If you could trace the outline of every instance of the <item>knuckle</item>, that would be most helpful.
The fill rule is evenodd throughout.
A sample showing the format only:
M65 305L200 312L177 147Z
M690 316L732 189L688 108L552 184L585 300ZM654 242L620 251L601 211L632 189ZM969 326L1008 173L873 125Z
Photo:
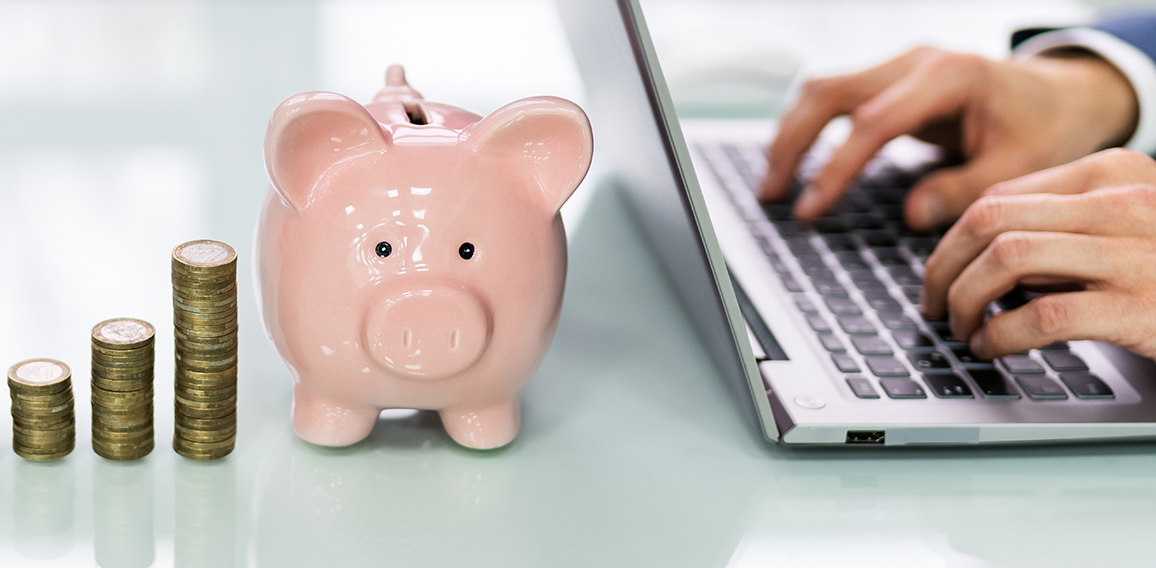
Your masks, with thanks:
M1060 296L1053 295L1039 297L1028 304L1031 308L1032 322L1035 328L1046 341L1063 336L1072 324L1073 315L1069 307Z
M997 235L988 246L991 258L998 266L1008 268L1017 266L1022 264L1030 258L1035 248L1035 240L1026 233L1018 232L1007 232Z
M802 98L806 100L823 101L829 99L836 88L838 80L834 78L825 77L809 79L805 82L801 90Z
M1004 208L1003 201L996 197L983 197L972 204L965 212L959 222L962 230L972 238L986 240L998 231Z
M1148 167L1153 160L1145 155L1135 151L1123 148L1111 148L1092 155L1088 160L1093 174L1101 176L1111 175L1123 169Z

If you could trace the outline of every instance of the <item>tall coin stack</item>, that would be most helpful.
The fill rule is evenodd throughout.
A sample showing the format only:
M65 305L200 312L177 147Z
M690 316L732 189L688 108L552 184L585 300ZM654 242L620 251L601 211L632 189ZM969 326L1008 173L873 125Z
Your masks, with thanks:
M175 345L175 425L173 449L182 456L196 460L212 460L226 456L233 450L236 438L237 365L238 357L236 274L236 251L227 244L209 240L197 240L178 245L172 252L172 273Z
M12 402L11 411L13 419L13 448L16 454L31 461L51 461L66 457L75 447L75 426L73 392L71 386L71 371L66 364L50 359L33 359L18 363L8 369L8 382Z
M121 318L101 322L92 329L91 361L92 369L91 395L92 415L92 445L95 452L106 459L124 461L139 459L149 454L154 447L153 411L154 327L148 323L137 319Z

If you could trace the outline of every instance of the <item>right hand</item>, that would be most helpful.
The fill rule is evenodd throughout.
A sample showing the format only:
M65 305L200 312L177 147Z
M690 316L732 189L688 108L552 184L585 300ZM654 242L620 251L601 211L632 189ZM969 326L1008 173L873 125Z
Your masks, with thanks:
M757 194L762 202L783 198L803 156L829 121L840 115L850 114L853 127L847 139L805 188L795 205L795 216L812 221L832 207L870 159L889 141L906 133L939 145L963 158L963 165L942 169L923 178L908 195L904 213L909 226L925 230L954 221L989 185L1065 163L1124 141L1134 130L1139 111L1136 97L1128 80L1106 61L1091 53L1067 51L998 61L923 46L874 68L852 74L808 81L794 106L782 117L778 134L768 151L769 170Z

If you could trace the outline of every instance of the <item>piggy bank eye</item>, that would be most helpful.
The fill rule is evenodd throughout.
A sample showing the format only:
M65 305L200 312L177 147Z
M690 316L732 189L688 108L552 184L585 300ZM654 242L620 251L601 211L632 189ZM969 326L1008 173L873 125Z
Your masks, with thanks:
M376 254L381 257L388 257L392 252L392 247L389 242L382 241L376 245L375 250Z
M463 259L468 260L474 255L475 249L474 244L467 242L462 244L459 248L459 254Z

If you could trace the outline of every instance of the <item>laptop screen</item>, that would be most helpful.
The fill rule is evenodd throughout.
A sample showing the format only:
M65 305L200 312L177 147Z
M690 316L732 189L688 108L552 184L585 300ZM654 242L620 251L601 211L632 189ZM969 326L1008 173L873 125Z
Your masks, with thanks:
M623 188L630 197L637 215L685 302L722 373L745 395L766 396L754 387L762 384L727 269L705 205L677 117L637 0L557 0L557 5L587 91L588 109L596 138L595 155L612 173L613 182Z

